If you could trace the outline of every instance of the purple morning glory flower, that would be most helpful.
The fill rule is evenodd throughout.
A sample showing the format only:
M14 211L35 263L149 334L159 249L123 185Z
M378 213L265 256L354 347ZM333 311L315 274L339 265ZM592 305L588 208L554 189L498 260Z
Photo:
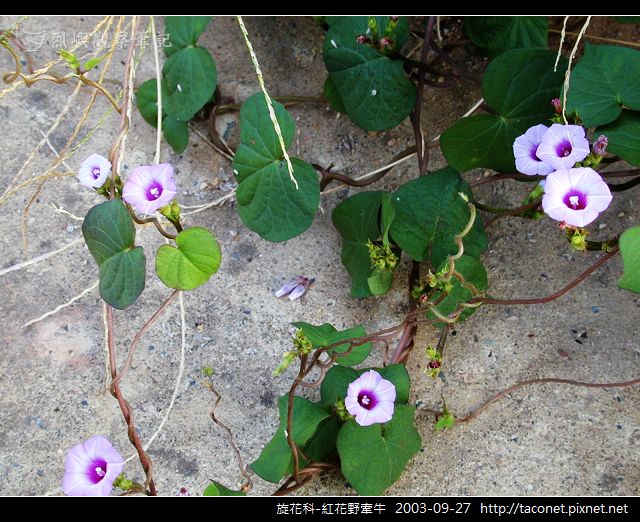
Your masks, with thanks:
M571 169L561 169L547 176L544 189L545 193L542 200L542 206L545 213L554 219L576 227L583 227L594 221L602 211L606 209L612 200L612 196L609 188L600 175L590 168L573 168Z
M289 300L294 300L302 296L308 289L315 280L315 278L308 278L304 276L298 276L297 278L284 284L274 295L279 298L288 294Z
M147 215L152 214L157 210L171 202L177 192L175 182L173 178L174 174L174 170L171 165L167 163L150 166L139 166L134 168L124 186L122 196L125 201L135 207L138 212Z
M122 473L124 465L123 457L104 436L94 436L86 441L71 448L67 453L65 465L65 473L63 479L63 490L66 495L73 496L108 496L112 490L115 479Z
M111 173L112 163L106 158L97 154L91 154L82 164L78 172L77 176L81 185L91 188L99 188L104 184L107 178Z
M522 135L516 138L513 145L513 150L516 162L516 169L523 174L532 175L546 175L554 171L554 167L542 161L536 154L544 134L548 131L548 127L542 124L530 128Z
M565 169L574 167L575 163L583 160L589 153L589 143L585 136L585 132L583 127L578 125L569 125L553 124L543 136L540 144L536 152L537 157L542 161L556 169Z
M394 409L394 402L396 398L396 390L393 383L385 379L375 370L370 370L348 385L347 395L345 399L345 407L350 414L355 416L355 421L362 426L368 426L378 423L386 423L393 417Z

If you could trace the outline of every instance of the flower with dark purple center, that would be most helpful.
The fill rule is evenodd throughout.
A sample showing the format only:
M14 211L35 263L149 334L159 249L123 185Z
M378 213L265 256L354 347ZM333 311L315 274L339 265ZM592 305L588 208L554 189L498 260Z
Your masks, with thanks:
M396 389L393 383L385 379L375 370L370 370L348 385L347 395L344 402L348 412L355 417L355 422L362 426L368 426L378 423L386 423L393 417L396 395Z
M586 138L584 128L578 125L570 125L552 124L542 137L541 142L537 149L536 154L539 159L555 169L566 169L574 167L575 164L585 159L589 153L589 143Z
M124 460L120 454L104 436L94 436L86 441L71 448L67 453L65 465L65 473L63 479L63 492L70 496L108 496L112 490L114 481L122 472L124 465Z
M541 160L536 153L544 134L548 131L548 127L542 124L530 128L522 135L516 138L513 145L513 150L516 162L516 169L523 174L532 175L546 175L554 171L555 169Z
M573 168L571 169L561 169L547 176L544 189L545 193L542 200L543 211L553 219L577 227L583 227L594 221L602 211L606 210L612 200L612 196L608 186L592 168Z
M151 166L141 166L134 168L131 174L124 185L122 196L125 201L135 207L138 212L147 215L152 214L157 210L169 204L177 193L174 178L174 168L169 164L159 164Z
M92 188L99 188L104 184L111 172L112 163L106 158L97 154L91 154L82 164L78 172L77 176L81 185Z
M593 153L598 156L604 156L606 153L606 149L608 145L608 139L605 135L601 135L593 142Z

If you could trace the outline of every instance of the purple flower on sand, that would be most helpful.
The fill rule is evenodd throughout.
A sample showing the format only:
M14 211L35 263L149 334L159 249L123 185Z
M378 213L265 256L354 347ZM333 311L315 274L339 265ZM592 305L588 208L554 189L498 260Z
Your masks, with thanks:
M592 168L573 168L571 169L561 169L547 176L542 203L544 212L554 219L576 227L584 227L596 219L600 213L608 207L612 199L611 193L608 186Z
M304 276L298 276L297 278L284 284L274 295L279 298L288 294L289 300L294 300L302 296L308 289L315 280L315 278L308 278Z
M539 146L542 140L543 135L548 131L548 127L542 124L530 128L522 135L515 139L513 146L513 150L516 161L516 169L523 174L532 175L547 175L555 170L552 166L545 163L536 155Z
M112 490L114 481L122 472L124 466L123 458L104 436L94 436L86 441L71 448L67 453L65 465L65 473L63 479L63 490L66 495L73 496L108 496Z
M150 166L139 166L134 168L124 186L122 197L128 203L134 206L137 211L146 215L152 214L157 210L171 202L177 192L175 182L173 178L174 174L174 170L171 165L167 163Z
M373 424L388 422L393 417L394 409L394 402L396 398L396 390L393 383L385 379L375 370L370 370L348 385L347 395L345 399L345 407L350 414L355 416L355 421L362 426L369 426Z
M575 163L583 160L589 153L589 143L585 136L585 132L583 127L578 125L569 125L553 124L543 136L540 144L536 152L537 157L542 161L556 169L565 169L574 167Z
M91 154L82 164L78 172L77 176L81 185L91 188L98 188L102 186L111 172L112 165L110 161L102 156L97 154Z

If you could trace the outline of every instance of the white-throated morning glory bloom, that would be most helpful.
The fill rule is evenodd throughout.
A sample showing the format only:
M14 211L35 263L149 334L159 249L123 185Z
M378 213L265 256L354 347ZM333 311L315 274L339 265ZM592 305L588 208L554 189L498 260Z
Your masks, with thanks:
M554 219L576 227L583 227L594 221L609 205L612 200L612 196L609 188L600 175L590 168L574 168L570 169L560 169L547 176L544 189L545 193L542 200L542 206L545 213Z
M515 158L516 169L520 172L527 175L546 175L556 170L552 166L542 161L537 155L537 150L542 140L543 135L548 131L548 127L541 124L530 128L522 135L516 138L513 144L513 150Z
M77 177L81 185L91 188L98 188L104 185L107 178L111 173L112 163L106 158L97 154L92 154L83 162L78 172Z
M555 169L568 169L573 167L576 163L586 158L590 151L589 144L583 127L579 125L570 125L552 124L542 137L541 142L537 149L536 154L539 159Z
M104 436L93 436L86 441L71 448L67 453L63 481L63 492L70 496L108 496L112 490L114 481L123 472L124 460L121 455Z
M370 370L349 384L345 404L347 411L355 417L356 423L362 426L368 426L378 423L386 423L393 418L396 395L396 389L393 383L385 379L375 370Z
M177 193L174 178L174 170L171 165L167 163L149 166L139 166L133 169L124 186L122 196L124 201L130 204L140 213L147 215L152 214L157 210L170 203Z

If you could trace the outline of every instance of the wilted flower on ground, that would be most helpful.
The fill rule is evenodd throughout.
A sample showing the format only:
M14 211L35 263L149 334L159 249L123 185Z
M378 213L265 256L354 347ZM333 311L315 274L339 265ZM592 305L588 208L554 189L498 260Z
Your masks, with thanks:
M394 409L394 402L396 398L396 390L393 383L385 379L375 370L370 370L348 385L347 396L344 401L348 412L355 417L355 421L362 426L369 426L373 424L388 422L393 417Z
M122 197L128 203L135 207L138 212L148 215L170 203L176 194L176 186L173 178L174 174L174 170L171 165L167 163L150 166L139 166L134 169L124 185Z
M279 298L288 294L289 300L294 300L302 296L308 289L315 280L315 278L308 278L304 276L298 276L297 278L284 284L274 295Z
M516 162L516 169L523 174L532 175L546 175L554 171L554 167L543 162L536 154L544 134L548 131L548 127L542 124L530 128L522 135L516 138L513 145L513 150Z
M114 481L122 472L124 466L123 458L104 436L94 436L86 441L71 448L67 453L65 465L65 473L63 479L63 492L70 496L108 496L112 490Z
M612 199L611 193L608 186L592 168L573 168L571 169L561 169L547 176L542 203L544 212L554 219L576 227L584 227L596 219L600 213L608 207Z
M82 164L78 172L77 176L81 185L91 188L99 188L104 184L111 172L112 163L106 158L97 154L91 154Z
M608 143L608 139L605 135L601 135L593 142L593 153L599 156L603 156L606 154L606 150Z
M541 142L536 152L537 157L542 161L556 169L565 169L574 167L575 163L581 161L586 158L589 153L589 143L586 138L584 128L578 125L570 125L552 124L542 137Z

